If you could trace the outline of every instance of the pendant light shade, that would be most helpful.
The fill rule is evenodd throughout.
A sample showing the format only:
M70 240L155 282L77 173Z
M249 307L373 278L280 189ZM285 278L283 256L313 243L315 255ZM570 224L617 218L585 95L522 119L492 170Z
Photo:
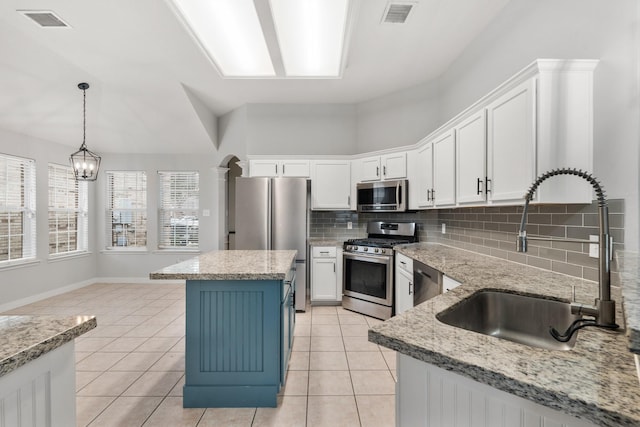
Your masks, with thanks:
M86 91L89 87L89 83L79 83L77 87L83 91L83 140L79 150L70 155L70 161L74 171L76 181L94 181L97 179L99 167L102 158L86 148Z

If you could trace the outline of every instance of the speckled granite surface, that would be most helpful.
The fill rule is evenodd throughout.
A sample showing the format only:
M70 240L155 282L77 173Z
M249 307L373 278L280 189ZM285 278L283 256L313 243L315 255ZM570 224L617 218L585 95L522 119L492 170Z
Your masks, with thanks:
M0 376L5 375L48 352L57 348L96 327L96 318L92 316L29 316L12 315L8 316L0 316Z
M622 294L624 298L624 309L626 317L627 327L627 333L630 351L640 354L640 254L636 252L622 251L616 254L615 264L614 268L620 272L620 277L622 288Z
M317 238L310 238L312 239L308 239L308 244L313 247L314 246L331 246L342 247L344 242L344 240L327 239Z
M597 284L595 283L438 244L422 243L398 248L399 252L430 265L464 284L447 293L427 301L370 329L369 340L420 360L457 373L493 387L602 426L640 426L640 390L632 353L628 352L627 337L622 333L590 328L582 329L578 334L576 345L571 351L553 351L539 349L449 326L436 320L436 314L483 288L502 288L570 300L572 286L576 287L577 301L592 303L597 293ZM612 288L612 295L619 301L620 289ZM622 324L622 315L618 304L617 322Z
M150 274L150 279L216 280L281 280L285 278L295 258L297 251L293 250L223 250L209 252L180 263L169 266Z

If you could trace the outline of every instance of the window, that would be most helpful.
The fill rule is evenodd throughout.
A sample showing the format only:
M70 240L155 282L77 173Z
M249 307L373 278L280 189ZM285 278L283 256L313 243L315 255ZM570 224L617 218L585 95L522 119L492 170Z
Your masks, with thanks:
M87 182L79 182L75 180L73 169L67 166L48 164L49 200L48 204L49 251L50 255L87 251L88 247L88 187Z
M199 199L199 172L158 172L160 189L159 222L159 249L193 248L197 250L199 242L199 223L198 219Z
M147 190L146 173L139 171L106 171L107 183L107 244L107 248L145 248L147 241L147 207L146 200Z
M33 160L10 156L0 155L0 265L5 265L16 261L20 262L35 258L36 254L35 164Z

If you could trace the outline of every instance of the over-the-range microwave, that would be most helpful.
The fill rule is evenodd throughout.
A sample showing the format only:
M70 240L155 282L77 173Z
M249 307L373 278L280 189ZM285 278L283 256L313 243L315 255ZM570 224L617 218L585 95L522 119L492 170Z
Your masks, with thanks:
M407 210L407 194L408 180L388 180L390 181L370 182L362 182L357 184L357 212L403 212Z

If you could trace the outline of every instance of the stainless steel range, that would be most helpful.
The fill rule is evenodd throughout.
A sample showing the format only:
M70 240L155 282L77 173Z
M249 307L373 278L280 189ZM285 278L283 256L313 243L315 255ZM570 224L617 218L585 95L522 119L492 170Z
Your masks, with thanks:
M343 259L344 269L342 306L347 309L385 320L391 317L393 313L394 275L394 255L393 246L417 241L417 230L416 223L410 222L397 223L378 221L368 223L367 228L368 238L347 240L343 246Z

